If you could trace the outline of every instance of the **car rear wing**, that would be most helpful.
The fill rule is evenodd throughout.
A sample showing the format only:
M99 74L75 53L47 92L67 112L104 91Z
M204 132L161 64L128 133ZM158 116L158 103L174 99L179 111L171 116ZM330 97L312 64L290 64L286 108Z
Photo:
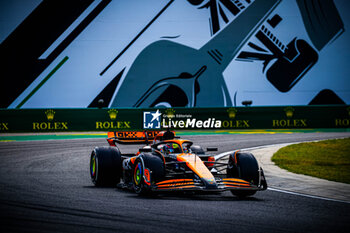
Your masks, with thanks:
M149 142L153 140L161 131L119 131L115 132L108 132L107 137L108 135L107 141L108 141L110 145L115 145L115 143L124 144L149 144Z
M107 140L108 142L111 146L115 146L115 143L124 144L148 144L154 140L156 137L158 141L159 140L173 139L175 136L175 132L169 131L117 131L113 132L108 132L108 136Z

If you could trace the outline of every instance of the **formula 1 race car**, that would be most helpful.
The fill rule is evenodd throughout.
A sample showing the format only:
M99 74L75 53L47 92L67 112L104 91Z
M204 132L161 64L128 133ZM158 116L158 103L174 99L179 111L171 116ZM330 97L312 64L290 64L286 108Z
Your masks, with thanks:
M132 190L139 194L150 194L158 192L180 191L185 192L198 192L215 193L229 190L235 195L241 197L249 196L254 194L258 191L267 189L267 185L263 170L259 167L256 158L250 153L236 151L229 155L228 162L224 162L215 161L215 157L211 154L207 154L200 146L194 145L191 141L175 137L175 132L169 131L138 131L108 132L108 139L109 147L97 147L92 151L90 161L90 173L92 181L96 186L116 186ZM122 154L116 144L127 144L131 143L140 144L147 144L134 154ZM217 151L217 148L207 148L208 152L213 151Z

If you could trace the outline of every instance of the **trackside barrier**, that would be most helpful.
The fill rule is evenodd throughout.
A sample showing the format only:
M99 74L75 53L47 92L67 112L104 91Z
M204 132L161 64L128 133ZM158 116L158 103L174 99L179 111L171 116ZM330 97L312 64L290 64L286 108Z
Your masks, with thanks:
M108 131L165 129L169 128L178 130L185 129L193 130L210 129L222 130L233 129L290 129L295 128L299 129L316 128L350 128L350 105L338 105L336 106L289 106L267 107L242 107L220 108L183 108L121 109L106 109L108 108L97 109L0 109L0 132L44 132L67 131Z

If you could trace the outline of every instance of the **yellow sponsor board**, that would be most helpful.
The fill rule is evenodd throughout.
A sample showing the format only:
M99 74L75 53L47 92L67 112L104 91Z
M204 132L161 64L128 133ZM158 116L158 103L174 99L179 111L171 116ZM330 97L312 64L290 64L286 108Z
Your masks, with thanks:
M33 130L68 130L68 122L33 122Z
M350 119L344 118L346 119L335 119L335 126L338 127L349 127L350 125Z
M95 124L95 129L98 130L105 130L124 129L131 129L131 122L129 121L116 121L118 114L118 110L116 109L111 109L107 111L107 113L110 119L110 121L96 121Z
M227 121L222 121L222 128L250 128L250 121L248 120L225 120Z
M273 128L303 128L308 127L306 119L281 119L279 120L272 120L272 124Z
M287 118L285 119L273 119L272 122L272 127L275 128L304 128L308 127L307 119L292 119L294 115L295 111L295 109L294 108L289 106L284 109L285 114Z
M50 109L49 109L45 111L45 114L48 121L40 122L34 122L32 123L32 127L33 131L46 131L44 130L52 131L56 131L69 130L68 123L69 122L62 122L54 121L54 118L56 113L54 110Z
M9 123L7 122L0 122L0 131L8 131L9 129Z
M96 129L108 130L111 129L130 129L131 127L131 122L129 121L105 121L103 122L99 121L97 122L96 123Z

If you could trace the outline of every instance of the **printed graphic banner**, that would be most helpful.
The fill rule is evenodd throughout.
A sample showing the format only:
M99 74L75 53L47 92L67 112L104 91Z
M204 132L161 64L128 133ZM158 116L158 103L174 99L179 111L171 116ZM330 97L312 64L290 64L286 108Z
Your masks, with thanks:
M294 128L298 129L317 128L350 128L350 106L317 106L313 107L299 106L267 107L208 108L197 108L139 109L26 109L0 110L0 133L13 132L43 132L76 131L113 131L148 130L164 130L168 129L183 130L205 130L212 129L216 130L229 129L290 129Z
M346 29L350 23L349 13L350 1L345 0L157 0L112 1L108 0L40 1L36 0L0 1L0 14L3 20L0 41L2 67L0 71L3 82L0 86L0 108L18 109L39 108L93 108L99 105L110 108L137 107L143 108L206 107L241 107L243 101L252 100L254 106L269 106L350 104L349 53L350 32Z

